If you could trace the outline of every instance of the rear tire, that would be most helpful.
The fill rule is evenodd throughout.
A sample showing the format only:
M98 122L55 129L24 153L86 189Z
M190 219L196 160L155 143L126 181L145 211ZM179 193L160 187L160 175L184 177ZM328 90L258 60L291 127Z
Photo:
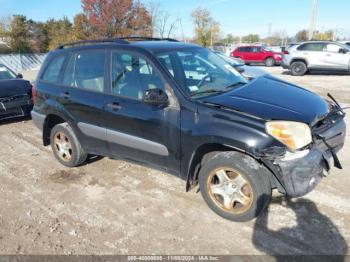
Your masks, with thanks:
M269 67L275 66L276 62L274 58L270 57L269 57L265 59L265 64L268 68Z
M55 158L63 165L69 167L74 167L78 166L82 164L86 161L88 154L85 152L77 138L72 129L68 123L57 124L51 131L50 138L51 145Z
M305 75L305 74L307 71L307 66L304 62L300 61L296 61L291 64L291 69L290 67L291 73L294 76L301 76Z
M242 222L250 220L256 217L266 208L270 201L272 194L268 171L255 160L249 156L238 152L217 152L207 156L203 162L199 175L199 185L202 196L209 207L217 214L222 217L232 221Z

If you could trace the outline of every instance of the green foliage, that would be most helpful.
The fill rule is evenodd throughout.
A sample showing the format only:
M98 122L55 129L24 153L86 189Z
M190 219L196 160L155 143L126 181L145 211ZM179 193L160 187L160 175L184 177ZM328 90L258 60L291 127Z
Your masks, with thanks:
M31 51L29 42L30 36L28 25L28 22L25 16L21 15L14 15L10 24L10 27L8 32L6 32L5 36L8 40L9 45L13 52L22 53L32 52Z
M245 43L256 43L260 41L260 38L258 34L250 34L242 37L242 42Z
M233 36L232 34L228 34L223 40L226 44L229 44L238 43L240 39L238 36Z
M51 50L62 44L69 42L71 42L73 38L72 35L72 30L73 24L68 20L67 16L62 19L56 20L55 19L51 19L46 22L44 28L45 26L45 31L47 35L48 45L48 49Z

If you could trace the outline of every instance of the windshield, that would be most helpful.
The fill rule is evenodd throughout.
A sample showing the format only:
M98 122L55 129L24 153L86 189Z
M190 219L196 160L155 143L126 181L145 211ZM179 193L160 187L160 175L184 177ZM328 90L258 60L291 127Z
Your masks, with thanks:
M350 51L350 45L347 44L350 44L350 43L345 44L341 43L339 43L341 47Z
M266 51L270 52L274 52L275 51L270 48L266 46L263 46L263 49Z
M16 76L13 72L3 65L0 65L0 80L11 79L17 78L16 77Z
M186 93L193 97L210 95L211 94L225 92L233 88L246 84L249 81L239 73L228 63L214 53L204 48L196 48L188 50L172 51L158 54L157 56L160 61L168 70Z

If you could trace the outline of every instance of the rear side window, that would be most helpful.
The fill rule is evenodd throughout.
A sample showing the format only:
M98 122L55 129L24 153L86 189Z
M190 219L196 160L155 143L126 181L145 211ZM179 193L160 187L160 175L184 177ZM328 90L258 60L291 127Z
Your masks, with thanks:
M240 52L250 52L251 50L251 48L249 47L241 47L237 50Z
M326 44L322 43L306 43L308 44L304 44L298 47L297 50L306 51L317 51L321 52L325 50L326 48Z
M63 83L66 86L94 91L99 92L103 92L104 90L105 63L106 59L106 53L103 51L84 51L73 54L69 62L64 76Z
M59 81L59 79L60 73L64 64L65 58L65 56L58 56L54 58L49 63L42 77L42 81L43 80L50 83L58 83Z

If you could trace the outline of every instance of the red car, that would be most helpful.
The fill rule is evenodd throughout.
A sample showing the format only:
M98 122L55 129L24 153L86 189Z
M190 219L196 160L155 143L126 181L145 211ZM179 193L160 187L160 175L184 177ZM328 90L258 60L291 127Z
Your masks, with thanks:
M242 47L238 47L231 52L231 56L233 57L242 59L246 64L253 63L263 63L267 66L272 66L281 64L282 58L282 53L276 52L264 46L240 46Z

